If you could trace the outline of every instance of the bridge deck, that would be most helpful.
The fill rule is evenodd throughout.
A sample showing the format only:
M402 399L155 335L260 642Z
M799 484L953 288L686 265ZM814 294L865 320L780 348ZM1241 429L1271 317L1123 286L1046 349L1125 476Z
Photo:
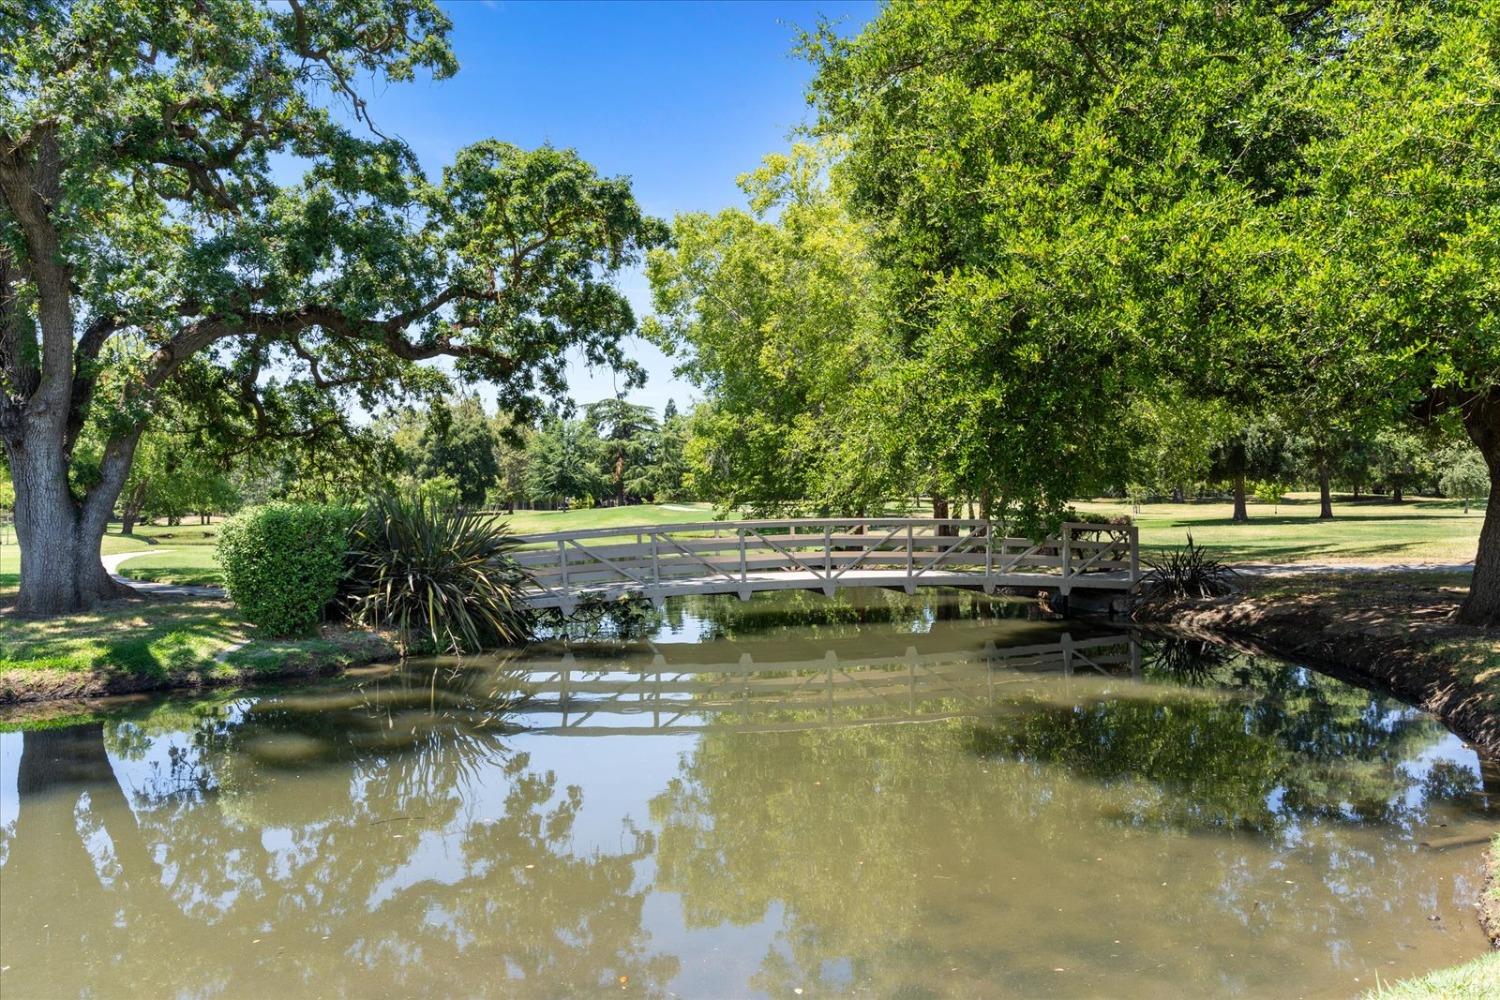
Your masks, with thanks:
M1129 590L1140 577L1137 530L1129 525L1065 524L1056 535L1039 540L1000 536L988 521L911 519L796 519L769 521L717 522L601 529L528 536L518 560L534 579L525 596L534 607L557 607L570 614L582 599L636 596L659 602L671 596L733 593L747 600L754 592L791 589L820 590L829 595L846 587L904 588L942 587L1054 589L1065 595L1074 589Z

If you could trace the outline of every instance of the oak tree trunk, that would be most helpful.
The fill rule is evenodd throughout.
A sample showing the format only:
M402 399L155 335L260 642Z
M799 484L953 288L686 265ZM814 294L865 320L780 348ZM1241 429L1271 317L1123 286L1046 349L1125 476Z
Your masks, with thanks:
M1334 517L1331 498L1331 477L1326 464L1320 464L1318 472L1320 499L1320 519L1330 519Z
M1464 407L1464 426L1486 462L1490 476L1490 491L1476 554L1469 595L1460 608L1458 619L1465 624L1488 626L1500 625L1500 389Z
M134 594L134 590L115 581L102 566L100 547L111 509L129 466L135 441L111 441L101 464L101 480L83 501L76 500L70 491L63 428L54 433L40 420L33 421L32 432L17 442L6 441L15 495L15 529L20 555L20 587L15 608L18 614L46 617L90 608L102 601Z
M1233 510L1232 521L1237 522L1247 522L1249 518L1246 501L1246 490L1245 477L1243 473L1236 473L1233 480Z

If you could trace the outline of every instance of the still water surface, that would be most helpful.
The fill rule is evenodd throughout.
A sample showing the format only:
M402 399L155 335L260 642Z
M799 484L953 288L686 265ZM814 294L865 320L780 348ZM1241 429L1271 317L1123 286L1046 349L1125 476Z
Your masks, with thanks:
M801 593L678 602L648 628L649 639L542 644L516 656L414 664L317 687L114 705L78 725L0 734L0 990L6 998L135 995L199 997L681 995L686 996L1351 996L1375 984L1474 957L1485 945L1471 913L1481 871L1477 839L1493 822L1476 757L1428 716L1301 667L1181 643L1143 642L1030 619L1028 606L956 594L854 593L831 600Z

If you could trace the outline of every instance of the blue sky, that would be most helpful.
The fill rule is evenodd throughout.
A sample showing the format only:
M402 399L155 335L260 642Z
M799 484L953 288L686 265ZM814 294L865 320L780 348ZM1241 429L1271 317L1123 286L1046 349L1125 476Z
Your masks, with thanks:
M809 117L804 95L811 67L791 52L798 26L811 28L823 14L853 31L876 13L876 3L829 0L742 2L529 2L522 0L445 3L454 23L452 40L462 68L453 79L392 86L372 94L371 108L380 130L397 134L412 145L429 173L434 174L464 145L489 136L529 147L544 143L573 148L606 175L627 175L644 210L669 220L675 213L743 204L734 177L756 165L762 155L785 147L790 132ZM692 388L672 378L672 362L650 345L635 340L631 351L651 373L648 385L629 398L660 408L670 397L684 404L692 395ZM582 404L615 393L610 373L572 365L569 390ZM649 293L643 276L635 272L620 282L641 317L649 313Z

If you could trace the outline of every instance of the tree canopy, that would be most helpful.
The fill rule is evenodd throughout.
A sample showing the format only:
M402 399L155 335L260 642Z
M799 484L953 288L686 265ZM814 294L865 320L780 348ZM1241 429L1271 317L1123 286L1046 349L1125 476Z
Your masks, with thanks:
M98 564L97 545L142 429L168 388L200 400L226 436L307 435L340 427L340 411L447 388L451 379L490 382L505 409L535 413L543 397L561 393L567 351L622 370L632 385L642 373L618 346L636 321L611 276L665 238L664 226L642 214L625 179L603 178L569 149L526 150L491 139L467 146L432 180L401 141L384 135L359 82L396 83L455 72L446 16L431 0L267 5L245 0L212 0L189 8L152 0L10 3L0 28L0 263L0 429L17 491L17 528L23 548L21 608L52 613L96 600L112 588ZM79 498L67 492L67 472L80 432L94 422L105 441L98 485ZM279 184L277 164L288 159L304 168L300 181ZM420 362L450 358L447 371Z

